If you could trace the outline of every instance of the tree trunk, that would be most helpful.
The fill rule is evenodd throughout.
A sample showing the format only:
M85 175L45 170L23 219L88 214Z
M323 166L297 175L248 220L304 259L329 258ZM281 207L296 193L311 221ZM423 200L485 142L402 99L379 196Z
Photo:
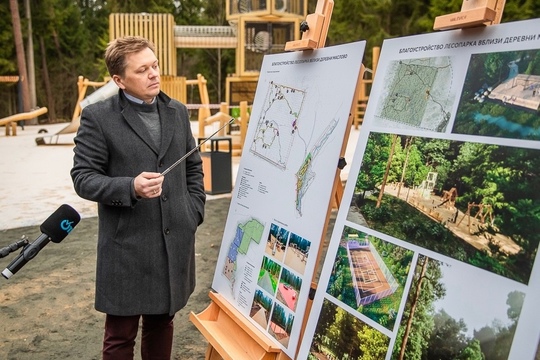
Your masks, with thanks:
M382 183L381 182L380 190L376 205L376 208L380 208L380 206L382 202L382 198L384 193L384 189L386 184L390 168L394 152L394 151L398 137L397 135L393 135L393 140L389 157L388 158L387 164L385 172Z
M56 119L55 100L52 93L47 63L47 58L43 35L39 37L41 55L42 59L42 67L43 83L45 90L47 98L48 110L49 118L50 122L55 123Z
M405 355L405 352L410 332L411 332L413 318L419 301L422 287L422 283L426 273L428 265L429 259L430 258L424 257L424 263L422 264L422 268L420 276L416 286L414 297L411 302L411 307L409 315L404 333L401 347L400 352L398 359L403 360Z
M10 0L10 6L12 18L13 32L17 58L17 64L19 73L19 77L22 93L21 95L23 108L23 112L28 112L30 109L30 97L28 79L23 41L20 19L18 1L16 0Z
M413 138L411 137L407 137L405 146L406 150L406 157L403 166L402 173L399 184L398 185L397 197L399 200L400 196L401 189L404 183L404 179L406 174L406 171L410 154L411 146L412 146Z
M32 20L31 15L31 8L29 0L24 0L26 14L26 18L28 30L27 51L26 49L27 61L27 67L29 88L30 104L31 109L35 108L37 105L36 93L35 74L34 51L33 42Z

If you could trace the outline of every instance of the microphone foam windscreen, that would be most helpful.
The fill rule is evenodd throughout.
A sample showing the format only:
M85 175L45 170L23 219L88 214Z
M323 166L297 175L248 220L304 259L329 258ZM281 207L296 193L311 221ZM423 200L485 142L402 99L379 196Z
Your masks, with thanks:
M49 236L53 242L58 243L62 241L80 221L80 216L77 211L67 204L63 204L41 224L40 228L41 232Z

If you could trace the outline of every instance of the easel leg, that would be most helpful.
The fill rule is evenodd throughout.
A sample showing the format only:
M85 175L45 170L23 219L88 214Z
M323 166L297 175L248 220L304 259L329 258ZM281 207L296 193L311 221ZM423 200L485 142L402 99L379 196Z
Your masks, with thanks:
M208 344L208 345L205 356L205 360L222 360L222 358L219 353L215 350L211 344Z

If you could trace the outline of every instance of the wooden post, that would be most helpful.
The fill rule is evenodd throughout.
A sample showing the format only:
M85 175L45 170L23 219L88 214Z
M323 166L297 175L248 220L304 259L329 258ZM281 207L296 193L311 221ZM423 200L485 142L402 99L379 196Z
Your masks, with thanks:
M244 146L246 134L250 116L248 112L248 105L247 101L242 101L239 103L240 111L240 121L239 119L240 127L240 145L241 149Z
M79 75L77 84L78 90L78 97L72 117L72 121L76 119L80 116L82 109L80 105L81 101L85 98L87 90L89 86L100 87L105 85L109 81L95 82L91 81Z

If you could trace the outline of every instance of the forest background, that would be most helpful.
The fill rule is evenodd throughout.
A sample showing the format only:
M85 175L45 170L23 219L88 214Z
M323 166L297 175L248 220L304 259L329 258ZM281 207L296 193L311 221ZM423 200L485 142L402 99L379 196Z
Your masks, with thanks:
M31 109L33 101L38 106L48 106L48 122L53 123L70 121L77 101L77 78L82 75L92 81L102 81L107 72L103 59L104 50L109 40L109 14L114 13L173 13L176 25L228 25L226 18L225 0L1 0L0 5L0 76L20 75L21 61L20 48L24 47L27 60L30 53L33 57L34 69L28 69L35 73L35 99L28 99L23 86L13 83L0 83L0 118ZM459 11L463 0L335 0L326 46L362 40L368 41L363 63L370 67L373 47L381 46L384 39L423 33L432 32L435 17ZM225 77L216 74L232 74L235 70L235 49L177 49L177 74L193 80L199 72L208 80L210 103L219 103L225 99L224 89ZM534 18L540 13L540 2L533 0L507 0L501 22L506 22ZM308 4L308 14L313 13L318 0L307 0ZM188 95L188 102L198 103L197 94ZM28 49L30 35L32 51ZM19 30L13 25L20 22ZM19 54L15 48L19 45Z

